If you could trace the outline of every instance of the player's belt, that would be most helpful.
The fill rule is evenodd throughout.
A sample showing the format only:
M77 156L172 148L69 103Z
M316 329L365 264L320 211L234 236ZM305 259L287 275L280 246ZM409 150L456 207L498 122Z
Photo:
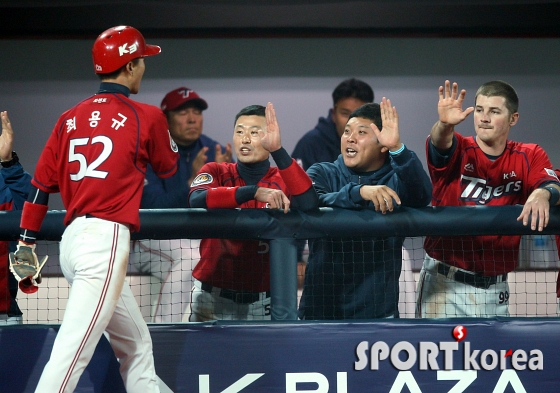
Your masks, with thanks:
M248 304L256 302L262 299L263 294L265 299L270 297L270 292L256 292L238 291L222 288L213 287L212 285L202 282L201 283L201 288L202 290L210 293L215 292L221 297L231 300L236 303L243 304Z
M487 289L494 284L507 281L507 273L497 276L486 276L461 270L443 263L439 262L437 264L437 272L440 274L445 276L449 279L462 283L470 285L477 288Z

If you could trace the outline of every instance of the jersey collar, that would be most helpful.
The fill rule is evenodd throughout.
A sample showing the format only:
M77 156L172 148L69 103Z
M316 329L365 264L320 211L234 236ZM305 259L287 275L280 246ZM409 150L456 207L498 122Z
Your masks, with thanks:
M101 82L99 90L96 94L109 93L119 93L124 95L129 98L130 93L130 89L123 85L117 83L107 82Z

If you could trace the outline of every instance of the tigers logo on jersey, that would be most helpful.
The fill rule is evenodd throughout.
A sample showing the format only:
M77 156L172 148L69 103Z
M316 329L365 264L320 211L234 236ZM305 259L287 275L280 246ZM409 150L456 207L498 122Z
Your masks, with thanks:
M197 186L205 184L209 184L213 182L213 178L210 174L206 173L202 173L198 175L197 175L195 179L193 181L191 185L191 187Z
M172 151L176 153L178 152L178 147L174 140L172 139L171 135L169 135L170 139L170 143Z

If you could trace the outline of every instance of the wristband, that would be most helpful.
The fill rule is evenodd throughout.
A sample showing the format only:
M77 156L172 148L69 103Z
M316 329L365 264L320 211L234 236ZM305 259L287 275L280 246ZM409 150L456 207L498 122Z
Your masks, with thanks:
M290 166L285 169L280 169L279 171L281 176L285 183L288 188L291 195L298 195L302 194L312 187L312 181L302 168L299 166L295 160L291 159L292 161Z
M216 188L211 188L207 190L206 203L208 208L235 208L239 206L235 197L236 191L238 187L220 187Z
M550 192L551 195L549 201L549 205L551 206L555 206L558 202L560 198L560 193L557 188L550 186L546 186L543 188Z
M39 232L42 223L44 219L48 209L47 205L38 204L25 201L23 211L21 216L20 227L23 229Z
M12 159L8 160L2 160L0 157L0 165L4 168L8 168L18 163L19 162L19 158L14 150L13 152L12 150Z
M402 145L398 150L393 152L391 151L388 152L392 155L397 155L403 152L405 148L405 146L403 142Z

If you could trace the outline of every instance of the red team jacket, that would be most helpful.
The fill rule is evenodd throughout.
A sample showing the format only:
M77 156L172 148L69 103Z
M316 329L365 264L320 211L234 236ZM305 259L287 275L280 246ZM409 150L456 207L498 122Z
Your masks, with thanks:
M544 150L539 145L508 141L504 152L492 162L476 143L474 136L464 137L455 132L457 146L447 164L442 167L436 167L430 158L428 161L429 172L433 185L432 206L466 206L481 205L494 206L524 204L531 192L545 182L558 183L558 179ZM470 237L425 237L425 250L431 257L456 267L489 276L494 276L509 272L517 267L520 236L472 236ZM426 143L427 157L429 149L430 137Z
M268 242L253 240L201 239L200 248L201 258L193 271L193 276L200 281L218 287L241 291L264 292L270 290L270 278L269 247ZM207 181L201 184L191 186L191 193L197 189L209 189L219 187L237 187L246 185L245 181L239 176L236 163L207 163L201 169L197 178L201 179L201 174L207 175ZM258 182L256 186L282 190L289 199L290 193L277 167L271 167L263 178ZM267 204L252 200L237 207L242 208L265 208ZM301 169L304 176L305 172Z
M170 177L177 169L177 147L170 137L165 116L159 108L131 100L126 95L115 93L99 93L83 101L63 114L59 119L41 155L32 182L35 187L47 193L60 192L67 213L63 224L68 225L74 217L91 214L99 218L128 225L132 232L139 229L139 209L146 169L148 162L159 177Z

